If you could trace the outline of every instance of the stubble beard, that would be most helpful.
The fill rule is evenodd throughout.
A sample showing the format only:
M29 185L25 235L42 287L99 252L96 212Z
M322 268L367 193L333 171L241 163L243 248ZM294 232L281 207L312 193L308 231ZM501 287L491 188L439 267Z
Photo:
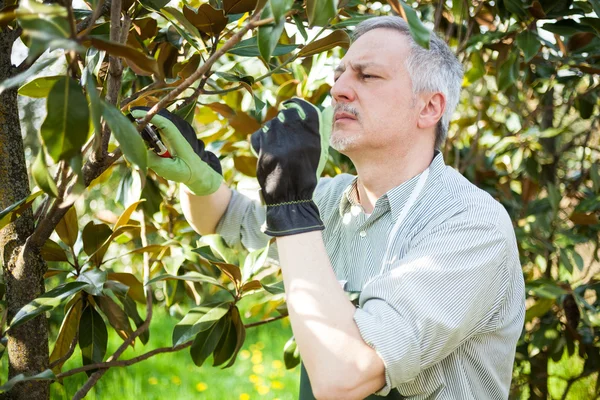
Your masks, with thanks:
M336 135L335 120L331 122L333 123L330 139L330 146L339 152L343 153L348 150L353 148L356 143L358 138L355 133L348 136L346 136L341 132ZM360 117L356 109L348 104L342 103L338 103L335 107L334 112L334 116L337 111L341 111L349 113L356 117L356 122L360 124Z

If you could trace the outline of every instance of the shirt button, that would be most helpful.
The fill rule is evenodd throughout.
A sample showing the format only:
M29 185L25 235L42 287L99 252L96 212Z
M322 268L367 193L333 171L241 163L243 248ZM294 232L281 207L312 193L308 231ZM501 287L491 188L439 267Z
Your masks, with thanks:
M365 238L367 234L366 231L362 230L364 231L362 231L359 233L360 237L364 238L364 236Z

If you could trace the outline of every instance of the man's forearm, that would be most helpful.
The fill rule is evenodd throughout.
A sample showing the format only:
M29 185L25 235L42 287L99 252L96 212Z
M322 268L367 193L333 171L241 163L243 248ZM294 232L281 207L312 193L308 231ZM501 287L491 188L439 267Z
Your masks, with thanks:
M326 253L320 230L301 234L277 238L277 242L283 274L288 309L293 331L314 392L324 398L335 398L342 395L344 399L363 398L383 387L385 383L383 362L372 348L367 345L363 340L353 318L355 309L337 280Z
M184 216L195 231L203 235L215 233L216 227L226 210L232 195L232 191L224 184L221 185L217 191L207 196L197 196L191 193L184 185L180 185L180 202Z

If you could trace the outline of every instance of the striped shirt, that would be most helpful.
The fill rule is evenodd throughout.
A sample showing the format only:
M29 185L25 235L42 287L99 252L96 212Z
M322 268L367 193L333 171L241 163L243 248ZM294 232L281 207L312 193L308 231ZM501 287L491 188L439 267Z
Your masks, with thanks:
M346 174L320 180L314 196L324 223L323 239L335 274L346 291L361 291L354 319L364 341L377 351L384 363L386 385L376 394L387 395L394 389L407 399L508 399L516 344L523 326L525 309L525 289L513 227L505 209L487 193L473 185L453 169L445 165L441 153L437 152L431 164L425 185L393 238L389 237L395 222L419 180L417 176L390 190L377 200L372 214L366 216L357 200L356 177ZM263 206L235 192L217 230L230 245L243 245L249 249L264 247L269 238L258 230L266 217ZM383 259L389 241L388 261Z

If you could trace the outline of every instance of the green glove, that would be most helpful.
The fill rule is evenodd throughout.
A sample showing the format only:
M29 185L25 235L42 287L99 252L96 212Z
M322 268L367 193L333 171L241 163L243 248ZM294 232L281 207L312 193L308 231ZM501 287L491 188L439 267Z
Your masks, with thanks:
M150 122L159 129L162 139L174 158L162 158L149 149L148 154L148 167L160 176L171 181L179 182L187 186L192 193L199 196L209 195L217 191L223 181L223 177L220 173L221 169L218 159L214 154L204 149L204 143L197 139L194 131L190 124L181 118L165 110L162 110L152 118ZM137 119L143 118L150 108L144 107L131 108L131 115Z

